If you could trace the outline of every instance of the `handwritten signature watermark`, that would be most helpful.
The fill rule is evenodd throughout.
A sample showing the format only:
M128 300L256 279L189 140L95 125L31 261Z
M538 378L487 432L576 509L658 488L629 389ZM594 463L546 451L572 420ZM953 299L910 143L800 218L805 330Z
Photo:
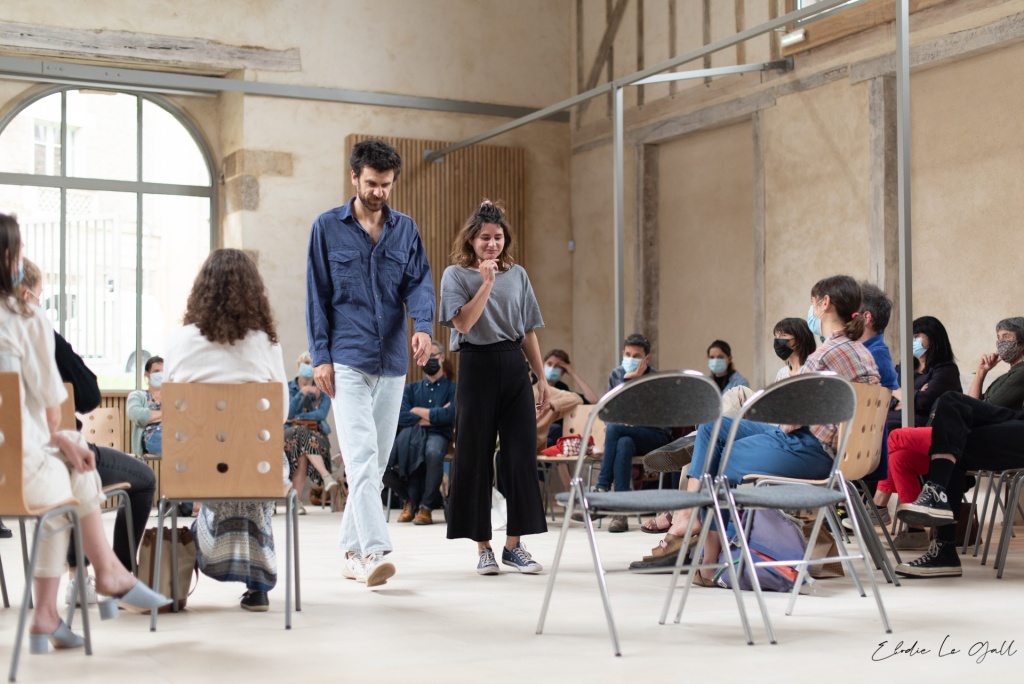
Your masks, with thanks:
M940 658L949 657L969 657L974 659L975 663L980 664L990 657L997 658L1013 657L1018 653L1014 640L1004 641L1000 643L987 641L975 641L967 647L956 647L951 641L950 635L946 635L943 639L937 650L922 644L919 640L914 640L911 644L901 640L893 644L888 641L883 641L878 644L871 656L872 661L880 662L895 658L923 656L932 656Z

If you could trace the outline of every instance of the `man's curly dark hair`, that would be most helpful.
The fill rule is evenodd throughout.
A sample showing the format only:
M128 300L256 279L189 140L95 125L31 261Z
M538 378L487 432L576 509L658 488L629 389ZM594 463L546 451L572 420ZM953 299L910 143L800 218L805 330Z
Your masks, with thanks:
M245 338L250 331L257 330L265 332L273 343L279 343L264 283L253 260L241 250L225 248L216 250L211 253L201 268L188 299L184 320L185 325L195 324L206 339L212 342L231 344Z

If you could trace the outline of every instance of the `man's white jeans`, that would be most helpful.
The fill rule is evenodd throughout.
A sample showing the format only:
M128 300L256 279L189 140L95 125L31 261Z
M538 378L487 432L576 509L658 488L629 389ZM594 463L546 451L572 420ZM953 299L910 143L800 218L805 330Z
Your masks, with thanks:
M381 501L382 477L389 459L396 433L406 376L376 376L339 364L335 364L335 394L333 408L349 491L341 525L339 546L342 550L356 552L362 555L389 552L392 548Z

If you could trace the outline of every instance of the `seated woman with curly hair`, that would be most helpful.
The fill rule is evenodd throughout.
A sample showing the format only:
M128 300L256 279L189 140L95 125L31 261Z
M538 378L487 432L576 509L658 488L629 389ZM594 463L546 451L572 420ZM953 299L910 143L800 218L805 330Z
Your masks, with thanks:
M283 359L264 284L255 264L244 252L234 249L218 249L210 254L195 281L187 303L183 327L172 333L168 341L165 366L166 381L172 382L221 383L282 382L285 412L288 405L287 379ZM193 528L199 571L216 580L245 582L246 590L240 605L245 610L263 612L269 608L267 593L276 585L277 574L271 518L275 507L274 502L228 501L205 501ZM283 423L288 417L283 410L281 417Z

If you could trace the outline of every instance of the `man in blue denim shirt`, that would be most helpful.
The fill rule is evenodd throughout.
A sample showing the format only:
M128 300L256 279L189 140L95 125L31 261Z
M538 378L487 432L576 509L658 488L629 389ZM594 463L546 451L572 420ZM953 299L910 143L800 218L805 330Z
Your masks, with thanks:
M350 492L340 531L339 547L346 553L343 575L376 587L395 574L395 566L383 558L392 548L380 500L381 480L394 442L408 361L406 346L407 314L416 324L411 346L418 366L426 364L436 304L430 269L415 221L387 206L387 198L401 170L401 158L394 148L378 139L356 143L350 159L351 180L357 194L347 204L319 215L311 230L307 271L307 329L316 385L331 398Z

